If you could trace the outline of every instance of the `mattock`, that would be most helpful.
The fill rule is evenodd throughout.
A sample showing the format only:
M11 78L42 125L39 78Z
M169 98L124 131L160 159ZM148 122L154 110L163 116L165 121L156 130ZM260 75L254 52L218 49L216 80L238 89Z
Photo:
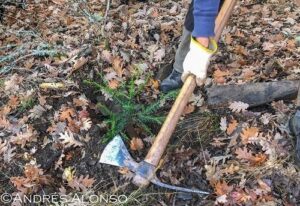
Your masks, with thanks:
M154 141L154 142L144 160L138 163L131 157L122 139L118 134L106 147L103 152L100 159L100 163L103 163L120 167L126 167L135 174L134 175L132 182L139 187L144 187L148 186L150 182L156 185L166 188L178 191L202 194L209 194L208 192L169 185L161 182L156 176L157 167L165 150L178 121L186 105L196 86L195 75L189 75L185 81L183 86L179 94L166 119ZM225 26L231 14L236 3L236 0L225 0L225 1L216 19L215 36L216 41L218 41Z

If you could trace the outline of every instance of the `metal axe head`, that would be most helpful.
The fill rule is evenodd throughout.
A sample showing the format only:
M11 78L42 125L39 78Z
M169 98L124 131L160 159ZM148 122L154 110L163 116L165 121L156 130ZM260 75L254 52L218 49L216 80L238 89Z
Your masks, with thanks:
M134 161L130 154L129 153L120 135L114 137L112 141L106 146L100 158L100 163L101 163L122 167L126 167L132 171L135 171L138 165L138 163Z

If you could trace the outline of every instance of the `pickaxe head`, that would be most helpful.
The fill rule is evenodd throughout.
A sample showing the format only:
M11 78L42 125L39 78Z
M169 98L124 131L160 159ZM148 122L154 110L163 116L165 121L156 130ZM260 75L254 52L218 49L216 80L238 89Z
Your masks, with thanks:
M121 137L118 135L107 145L102 154L100 158L100 163L112 165L120 167L126 167L130 170L135 173L135 175L132 182L138 186L147 186L151 182L159 186L174 190L185 192L189 192L201 194L209 194L209 193L199 190L190 189L174 186L169 185L161 182L155 175L156 167L144 161L139 163L135 162L129 153Z

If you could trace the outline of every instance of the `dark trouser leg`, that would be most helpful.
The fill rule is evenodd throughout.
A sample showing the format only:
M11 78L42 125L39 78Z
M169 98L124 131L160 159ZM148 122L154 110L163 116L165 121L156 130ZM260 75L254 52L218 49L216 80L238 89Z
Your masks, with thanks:
M189 50L191 36L191 32L189 31L188 31L184 26L183 31L181 38L181 41L176 52L175 59L175 61L173 65L173 69L180 73L183 73L183 62Z

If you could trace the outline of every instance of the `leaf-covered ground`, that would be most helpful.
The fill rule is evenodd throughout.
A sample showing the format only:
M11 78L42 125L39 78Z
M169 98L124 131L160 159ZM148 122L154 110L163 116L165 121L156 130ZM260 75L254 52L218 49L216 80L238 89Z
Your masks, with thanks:
M105 135L108 131L107 116L99 107L99 102L108 106L116 114L121 111L111 100L111 95L104 90L97 92L92 86L85 84L84 80L105 81L109 90L116 91L133 78L136 88L144 84L142 93L135 100L139 105L156 103L162 95L158 90L159 82L155 77L164 66L172 62L181 33L183 22L188 5L188 0L166 1L104 1L67 0L33 1L29 0L22 3L11 1L0 2L0 13L3 17L0 29L0 193L6 192L14 195L41 194L61 194L71 198L76 194L86 198L92 194L127 195L129 205L300 205L300 177L299 168L295 163L295 138L288 132L287 121L295 110L294 101L279 101L256 108L248 108L243 102L235 102L227 107L214 110L207 108L203 91L196 91L184 113L157 173L160 179L170 184L209 191L212 195L202 196L180 193L151 186L146 189L138 189L129 182L132 176L130 171L98 163L107 140ZM286 79L298 79L300 71L300 16L299 1L270 0L262 1L240 0L219 43L219 52L213 59L206 85L243 84L247 82L262 82ZM141 161L150 147L154 136L146 132L144 127L138 127L134 124L123 129L126 145L135 160ZM172 102L163 100L157 114L167 114ZM157 133L160 125L149 124L153 134ZM71 205L90 205L76 199ZM17 200L12 205L22 205Z

